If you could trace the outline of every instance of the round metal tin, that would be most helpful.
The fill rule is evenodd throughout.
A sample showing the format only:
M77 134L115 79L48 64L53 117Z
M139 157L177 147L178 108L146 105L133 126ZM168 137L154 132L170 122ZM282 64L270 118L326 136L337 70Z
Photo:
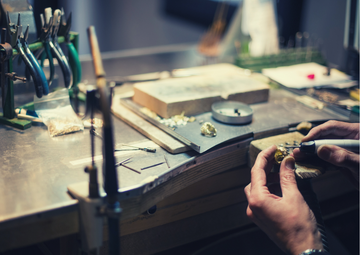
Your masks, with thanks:
M225 101L221 102L217 102L212 104L212 114L213 118L221 122L229 124L246 124L251 122L252 121L253 111L248 105L238 102L234 101Z

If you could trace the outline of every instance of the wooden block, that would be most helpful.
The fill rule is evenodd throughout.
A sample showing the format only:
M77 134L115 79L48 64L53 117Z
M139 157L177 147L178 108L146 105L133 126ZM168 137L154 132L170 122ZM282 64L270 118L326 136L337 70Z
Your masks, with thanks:
M190 217L213 210L232 205L238 203L246 201L245 195L243 191L244 186L250 182L250 170L247 166L237 168L209 177L194 184L166 198L157 204L157 211L152 215L143 214L139 216L121 222L121 235L127 235L131 234Z
M224 63L213 65L184 69L191 76L182 78L172 78L149 82L138 83L134 85L134 92L133 101L153 111L162 117L167 118L185 112L185 116L189 116L211 111L211 106L214 102L228 100L239 101L248 104L263 102L267 101L269 96L269 85L245 75L244 70L234 65Z
M168 134L147 121L120 104L120 96L115 96L113 99L112 110L113 114L141 133L166 150L171 153L175 154L187 151L192 150L190 147L182 143Z

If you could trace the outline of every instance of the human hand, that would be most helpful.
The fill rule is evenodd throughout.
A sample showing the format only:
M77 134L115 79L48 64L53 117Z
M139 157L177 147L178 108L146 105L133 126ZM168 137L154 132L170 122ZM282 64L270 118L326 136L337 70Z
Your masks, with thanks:
M249 204L247 208L247 216L257 225L286 253L297 255L308 249L323 249L320 232L318 231L314 215L306 203L297 187L294 171L294 158L289 156L284 159L281 164L279 173L282 196L278 196L271 193L267 186L267 177L274 163L274 155L277 147L274 145L259 153L251 172L251 183L245 187L245 193Z
M322 159L336 166L341 167L341 170L348 179L359 189L359 162L360 158L358 154L333 145L323 145L318 148L317 155ZM307 136L303 137L302 142L304 142L319 139L359 139L359 123L349 123L331 120L310 130ZM299 149L294 149L293 153L294 157L298 160L304 160L307 156L303 153L301 153Z

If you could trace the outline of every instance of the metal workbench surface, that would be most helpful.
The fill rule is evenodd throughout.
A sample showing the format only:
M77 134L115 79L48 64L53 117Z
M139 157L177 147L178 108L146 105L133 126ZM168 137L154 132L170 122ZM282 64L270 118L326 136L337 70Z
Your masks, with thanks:
M88 176L84 171L84 167L90 163L90 141L89 130L52 138L48 134L46 126L34 126L26 130L20 130L0 124L0 137L1 141L0 150L0 226L10 225L17 220L26 222L25 218L41 213L60 213L64 210L77 210L76 201L67 192L68 185L88 181ZM236 146L228 145L213 150L202 155L193 151L173 155L158 147L156 154L149 153L142 151L118 153L116 157L117 161L133 156L134 167L140 167L139 162L143 165L149 165L163 160L163 154L167 155L171 168L163 165L138 174L124 168L118 170L120 183L121 199L140 198L147 192L156 186L163 185L168 180L186 170L214 159L214 151L221 156L247 148L252 138L247 138L241 141L233 142ZM190 47L170 52L127 55L122 53L113 54L113 58L109 57L104 57L104 67L108 76L128 75L182 68L201 64L194 58L194 48ZM145 137L117 118L113 117L114 135L115 143L140 143L150 141ZM312 120L346 119L342 116L331 112L322 112L297 105L310 113ZM291 101L296 102L292 93L281 90L270 92L270 102L274 104ZM91 60L83 60L84 79L91 79L93 74ZM95 155L102 155L102 140L95 137L96 145ZM246 160L232 164L234 165L246 164ZM101 159L95 162L101 170ZM271 128L286 128L283 123L279 126ZM160 194L158 200L164 198L165 194ZM144 209L142 204L137 213ZM210 169L209 174L217 173ZM279 118L286 118L286 116L279 116ZM99 176L102 182L101 174ZM157 181L153 182L157 177Z

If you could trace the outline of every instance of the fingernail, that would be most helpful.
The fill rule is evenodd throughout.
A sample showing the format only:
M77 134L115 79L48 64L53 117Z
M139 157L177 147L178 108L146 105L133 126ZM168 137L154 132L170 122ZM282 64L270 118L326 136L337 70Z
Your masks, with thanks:
M323 145L322 147L321 145L317 152L319 157L324 160L329 160L331 156L331 152L332 152L329 146Z
M290 170L294 170L295 168L295 159L293 157L289 156L288 156L283 160L286 168Z

